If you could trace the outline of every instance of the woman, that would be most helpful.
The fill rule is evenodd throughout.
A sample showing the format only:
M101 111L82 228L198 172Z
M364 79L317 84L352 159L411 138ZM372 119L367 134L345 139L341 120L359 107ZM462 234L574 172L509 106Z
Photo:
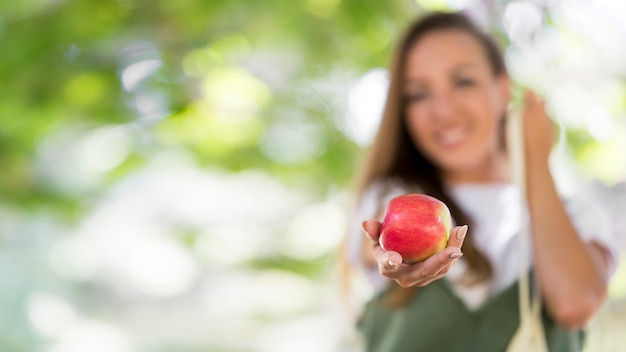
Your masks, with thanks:
M348 239L348 249L352 264L367 272L379 292L366 307L359 324L369 351L504 351L519 323L517 289L521 261L532 272L541 291L546 338L551 351L581 350L582 329L606 299L608 279L616 263L612 246L610 222L594 204L566 206L559 197L548 164L553 141L552 126L542 103L531 93L527 94L523 116L526 163L526 194L521 194L509 179L504 126L510 98L510 83L498 46L462 15L453 13L436 13L425 17L410 27L399 44L391 71L390 87L382 121L361 176L353 227L363 229L352 231ZM404 193L425 193L446 202L457 225L453 230L447 248L421 263L406 264L399 253L383 251L378 242L381 215L391 197ZM519 257L517 234L526 218L530 221L532 259ZM521 209L520 197L527 197L528 209Z

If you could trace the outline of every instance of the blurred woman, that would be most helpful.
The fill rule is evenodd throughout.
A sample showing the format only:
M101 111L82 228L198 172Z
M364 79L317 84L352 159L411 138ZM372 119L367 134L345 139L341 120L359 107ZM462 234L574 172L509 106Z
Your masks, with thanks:
M582 329L606 300L608 279L616 263L608 215L592 204L565 203L559 196L548 163L553 141L553 128L542 103L532 92L528 93L522 114L526 157L526 193L522 194L510 180L504 129L510 100L510 81L498 46L466 17L457 13L435 13L422 18L411 26L399 43L390 72L390 85L383 118L363 168L347 246L349 261L355 268L365 271L376 289L376 294L364 309L358 324L369 351L504 351L519 325L518 290L521 262L531 272L539 286L545 311L543 317L547 343L551 351L573 351L582 349ZM455 223L447 248L422 262L407 264L399 253L383 250L379 243L380 221L388 201L393 197L404 193L423 193L436 197L448 205ZM518 235L525 220L530 222L531 258L519 257ZM529 209L522 209L520 197L526 197Z

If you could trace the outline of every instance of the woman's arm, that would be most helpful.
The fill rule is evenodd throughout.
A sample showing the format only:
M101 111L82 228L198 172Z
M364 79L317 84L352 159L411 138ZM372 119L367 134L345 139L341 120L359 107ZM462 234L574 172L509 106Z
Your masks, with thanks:
M602 305L606 298L609 273L609 255L603 247L595 244L583 242L570 219L560 198L550 171L548 162L553 139L553 131L551 123L545 112L544 106L533 94L529 94L524 119L525 136L527 193L531 224L533 256L534 265L547 309L558 323L567 328L580 328L588 322Z

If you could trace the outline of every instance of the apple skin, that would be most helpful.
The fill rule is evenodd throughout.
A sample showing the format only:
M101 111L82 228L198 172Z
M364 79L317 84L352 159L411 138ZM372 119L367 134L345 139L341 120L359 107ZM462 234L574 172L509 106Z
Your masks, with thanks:
M404 194L391 199L388 204L381 225L379 242L384 251L397 251L408 264L422 261L444 249L447 245L452 225L450 212L445 203L433 197L422 194Z

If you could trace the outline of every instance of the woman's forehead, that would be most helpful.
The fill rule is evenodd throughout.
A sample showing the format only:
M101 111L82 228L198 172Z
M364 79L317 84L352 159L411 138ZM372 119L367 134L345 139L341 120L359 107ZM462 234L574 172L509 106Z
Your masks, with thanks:
M488 66L488 59L485 51L479 40L473 35L461 30L439 30L426 34L417 41L409 48L405 62L408 69L426 71L436 66L446 66L450 69L465 69L474 67L477 68Z

